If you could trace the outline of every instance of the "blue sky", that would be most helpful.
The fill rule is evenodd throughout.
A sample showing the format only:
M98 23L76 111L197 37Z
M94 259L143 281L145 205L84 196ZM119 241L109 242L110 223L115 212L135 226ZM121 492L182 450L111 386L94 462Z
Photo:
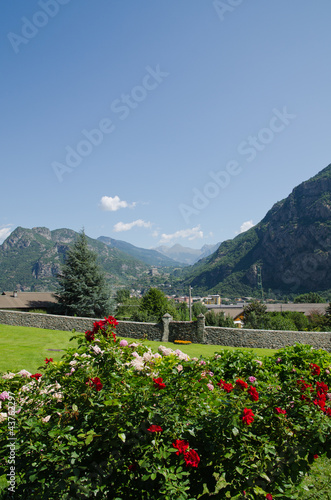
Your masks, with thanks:
M275 2L241 0L162 0L93 0L15 0L1 4L0 31L1 71L0 90L2 131L0 137L1 178L0 243L16 226L82 229L91 237L108 236L147 248L178 243L196 248L228 239L261 220L273 204L289 195L295 186L313 176L330 163L331 96L331 61L330 1L282 0Z

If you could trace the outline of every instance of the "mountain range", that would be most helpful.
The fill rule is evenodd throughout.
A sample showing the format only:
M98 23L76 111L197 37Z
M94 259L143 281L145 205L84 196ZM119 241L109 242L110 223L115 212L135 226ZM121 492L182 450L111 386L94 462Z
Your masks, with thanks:
M224 241L213 254L184 271L183 283L186 287L190 285L197 290L226 295L249 295L258 288L258 281L267 290L284 293L298 293L310 291L325 291L331 289L331 164L315 176L297 186L287 198L277 202L258 224L231 240Z
M154 284L146 279L152 267L158 266L160 275L167 273L167 283L173 282L173 289L182 292L192 286L195 293L217 293L228 296L252 295L257 293L259 287L281 294L331 290L331 164L315 176L296 187L288 197L276 203L259 223L247 231L218 245L204 245L199 251L178 245L169 248L163 246L153 249L140 248L123 241L101 236L97 239L88 238L88 246L97 253L99 262L113 287L123 286L137 288ZM52 231L45 227L25 228L17 227L0 246L0 289L7 290L51 291L55 289L58 275L69 247L73 244L79 234L67 228Z
M170 257L165 253L157 251L157 249L146 249L135 246L127 242L121 240L117 240L109 237L101 236L96 239L102 242L111 247L117 248L125 253L130 255L135 258L142 261L148 265L153 266L181 266L183 262L182 260L176 260Z
M180 245L181 244L176 244L171 247L165 246L165 245L157 247L154 250L180 263L188 265L192 265L199 260L210 255L219 247L220 243L212 245L205 245L200 249L194 249Z
M69 229L58 229L51 231L45 227L36 227L29 230L18 226L0 246L0 289L5 290L11 290L15 289L37 291L53 291L58 281L57 276L60 271L69 247L73 244L79 233ZM99 262L106 274L107 279L115 286L129 286L149 271L150 267L142 261L134 258L130 255L114 247L110 247L101 241L87 237L89 248L97 253Z

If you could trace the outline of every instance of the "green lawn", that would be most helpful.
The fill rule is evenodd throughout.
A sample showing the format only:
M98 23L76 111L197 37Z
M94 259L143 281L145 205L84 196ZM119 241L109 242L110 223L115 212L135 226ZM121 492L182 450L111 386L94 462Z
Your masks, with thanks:
M70 346L69 344L75 345L74 341L70 343L69 341L72 336L72 332L59 331L35 328L0 325L0 350L1 354L0 361L0 372L4 372L9 371L16 372L22 369L25 369L31 372L35 372L39 366L44 365L44 359L52 357L55 360L59 360L64 352L58 351L53 351L52 349L62 350Z
M255 349L239 348L216 345L189 344L185 345L177 344L170 342L163 342L143 341L145 345L149 346L155 352L160 344L171 348L174 350L178 349L187 354L191 357L198 357L202 356L206 358L212 356L217 352L223 350L250 350L254 352L259 356L269 356L274 354L277 350L265 349ZM135 341L132 339L128 339L126 340Z
M71 332L5 325L0 325L0 350L1 354L0 363L0 372L12 371L16 372L22 369L32 372L36 371L39 366L44 365L44 359L52 357L55 360L60 360L64 349L75 346L75 341L70 342L70 338L74 335ZM155 352L160 344L164 345L173 349L179 349L187 354L191 357L208 357L213 355L217 351L224 349L236 349L236 348L211 345L192 344L186 345L175 344L170 342L166 343L141 340ZM258 355L272 355L275 351L267 349L252 349ZM138 339L131 339L127 338L128 341L141 341Z

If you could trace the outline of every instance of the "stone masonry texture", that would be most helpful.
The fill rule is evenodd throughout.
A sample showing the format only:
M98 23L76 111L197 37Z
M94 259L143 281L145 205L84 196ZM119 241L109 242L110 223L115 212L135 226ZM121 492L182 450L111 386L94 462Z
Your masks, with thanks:
M246 329L219 327L205 327L204 318L201 314L196 321L189 322L173 321L171 317L164 317L162 323L144 323L125 321L120 320L115 332L122 337L126 337L159 341L189 340L193 343L238 347L278 349L298 343L308 344L317 349L323 349L331 353L331 332L310 332L250 330ZM14 311L0 310L0 324L69 331L84 332L93 328L93 322L101 318L84 318Z

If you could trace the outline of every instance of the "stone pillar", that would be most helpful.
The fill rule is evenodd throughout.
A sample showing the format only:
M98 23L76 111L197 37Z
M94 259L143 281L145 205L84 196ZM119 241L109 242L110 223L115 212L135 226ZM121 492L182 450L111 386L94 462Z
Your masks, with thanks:
M172 317L169 313L167 313L162 316L163 327L162 342L168 342L169 340L169 325L173 318Z
M205 316L201 313L200 313L197 318L196 327L196 334L197 342L200 343L205 343Z

